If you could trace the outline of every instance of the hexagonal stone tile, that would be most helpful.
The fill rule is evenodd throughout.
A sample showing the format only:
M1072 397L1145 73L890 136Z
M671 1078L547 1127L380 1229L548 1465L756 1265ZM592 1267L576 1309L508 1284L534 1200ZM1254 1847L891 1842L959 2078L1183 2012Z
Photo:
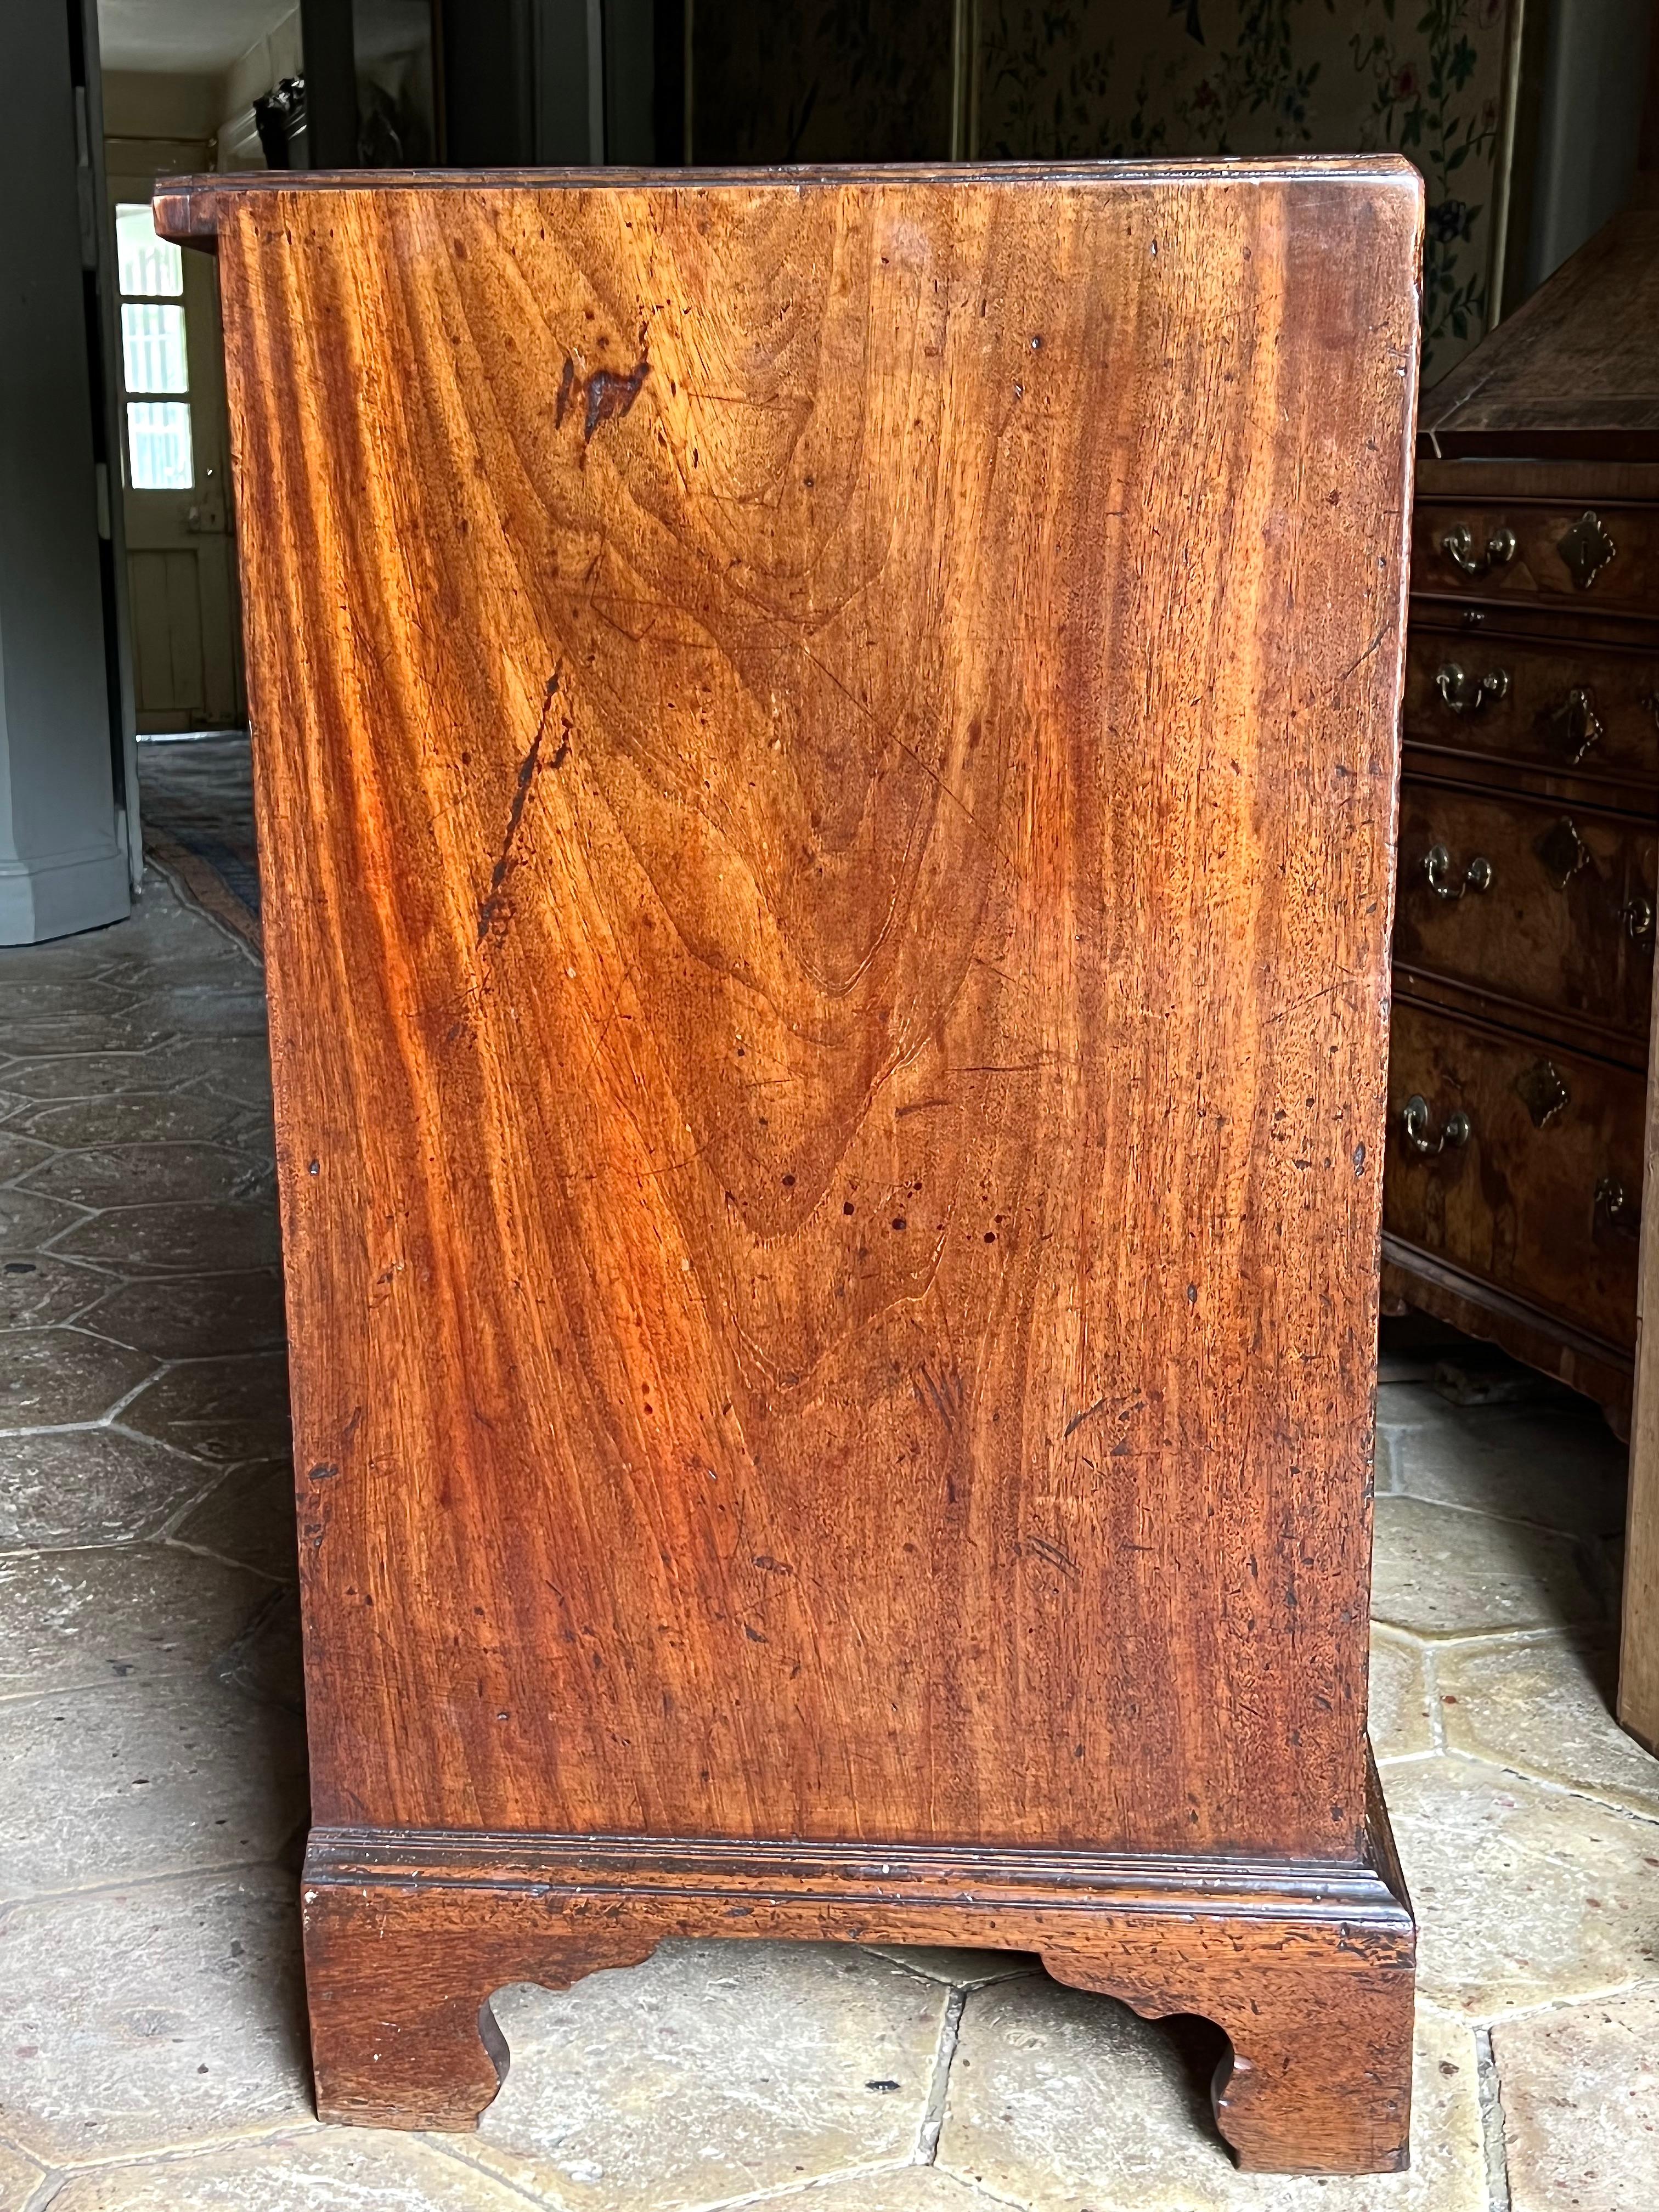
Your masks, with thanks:
M208 1097L136 1088L112 1095L31 1104L14 1115L8 1127L63 1149L87 1149L144 1141L159 1142L205 1141L221 1135L234 1117L236 1109Z
M0 1361L0 1428L40 1427L97 1420L125 1397L155 1368L154 1359L74 1328L13 1331L6 1337L3 1363Z
M289 1875L251 1869L239 1875L141 1885L11 1908L0 1916L0 2045L8 2060L0 2075L0 2130L47 2164L161 2149L262 2131L310 2119L310 2089L299 1957L298 1885Z
M269 1109L270 1096L269 1045L261 1038L201 1040L192 1042L189 1058L191 1070L188 1086L191 1091L227 1099L245 1106Z
M7 947L4 955L4 971L0 973L0 1024L37 1016L50 1018L58 1013L113 1012L124 1004L124 994L69 963L61 963L52 972L27 977L17 972Z
M304 1715L303 1655L299 1603L293 1591L278 1592L232 1645L216 1656L212 1668L216 1679L245 1695L278 1705L296 1714Z
M910 2166L833 2178L784 2192L738 2200L745 2208L776 2207L778 2212L1008 2212L1007 2200L989 2198L984 2192L934 2166Z
M29 1255L36 1252L84 1217L75 1208L38 1194L8 1188L0 1189L0 1252Z
M245 1273L143 1279L107 1289L85 1324L99 1333L167 1360L195 1359L222 1354L280 1348L285 1341L282 1278L275 1269Z
M114 1543L153 1532L202 1493L213 1479L214 1470L150 1440L107 1428L88 1429L0 1437L0 1550Z
M0 2143L0 2212L22 2212L45 2178L45 2169L9 2146Z
M1626 2212L1659 2201L1659 1992L1651 1989L1498 2022L1492 2031L1493 2052L1501 2084L1510 2212Z
M963 2011L939 2150L939 2167L982 2185L1000 2198L1049 2212L1210 2212L1210 2207L1267 2212L1486 2212L1488 2202L1474 2039L1468 2027L1419 2009L1413 2087L1413 2168L1401 2177L1338 2179L1240 2173L1215 2130L1206 2091L1220 2039L1199 2040L1176 2026L1144 2021L1113 2001L1064 1988L1043 1977L1008 1982L970 1995Z
M214 1146L167 1142L134 1144L50 1155L29 1172L21 1187L83 1208L123 1207L140 1195L146 1203L185 1204L206 1201L246 1201L270 1182L239 1153Z
M1659 1762L1620 1729L1613 1717L1618 1657L1612 1647L1589 1648L1559 1637L1518 1644L1480 1642L1449 1647L1441 1658L1439 1676L1445 1737L1450 1747L1588 1791L1659 1820Z
M67 1054L118 1051L139 1053L170 1037L172 1026L142 1010L122 1008L108 1011L70 1011L0 1017L0 1051L21 1058L57 1059Z
M216 986L235 993L262 987L263 967L239 939L222 933L209 918L192 912L191 933L168 945L146 946L103 971L101 979L133 995L177 986Z
M438 2144L405 2135L360 2129L317 2127L302 2133L160 2162L98 2169L73 2176L52 2200L53 2212L526 2212L526 2199Z
M757 2193L846 2166L903 2160L912 2154L924 2116L948 1994L943 1986L849 1946L748 1942L665 1944L641 1966L595 1975L562 1993L522 1988L500 1993L493 2004L513 2061L502 2093L484 2116L477 2145L491 2166L573 2208L636 2212Z
M50 1254L15 1254L0 1261L0 1330L52 1325L76 1318L111 1289L109 1275Z
M55 1696L0 1701L0 1765L8 1780L0 1804L0 1898L270 1860L307 1815L304 1731L297 1717L270 1704L255 1703L205 1676L178 1676Z
M153 1053L109 1052L64 1053L59 1056L18 1063L5 1069L6 1088L36 1101L80 1100L172 1091L197 1071L185 1057L163 1051Z
M176 1540L209 1551L291 1583L297 1579L296 1504L292 1462L285 1460L251 1463L234 1468L210 1495L202 1499L173 1532Z
M1401 1386L1378 1391L1378 1488L1538 1523L1565 1533L1585 1536L1616 1533L1624 1526L1628 1453L1589 1404L1461 1408L1449 1405L1436 1390L1419 1386Z
M122 1546L0 1557L0 1697L90 1686L131 1678L144 1679L203 1668L244 1633L272 1595L269 1583L244 1569L157 1544Z
M1385 1497L1376 1500L1372 1601L1373 1618L1396 1627L1430 1636L1455 1636L1480 1632L1573 1626L1602 1620L1602 1610L1571 1540L1541 1528L1406 1497Z
M207 1459L222 1462L285 1457L290 1445L288 1373L285 1355L276 1354L193 1361L171 1369L135 1398L123 1413L123 1425Z
M3 959L6 975L14 980L45 981L58 986L70 976L96 980L109 966L113 955L110 933L102 928L69 939L58 939L29 945L8 945L0 955Z
M1040 1960L1031 1954L959 1947L868 1944L862 1947L874 1955L891 1960L927 1978L961 1989L979 1987L1023 1973L1042 1971Z
M191 1039L256 1039L264 1043L266 1035L265 996L254 972L244 966L238 979L241 988L232 988L228 977L206 982L157 979L131 1004L132 1016Z
M222 1133L220 1141L238 1147L249 1159L275 1165L275 1131L270 1111L259 1109L248 1109L242 1111L237 1120Z
M240 1272L268 1267L277 1262L281 1251L275 1200L258 1204L130 1205L96 1216L53 1240L62 1252L111 1265L127 1273ZM0 1213L7 1198L22 1194L0 1193ZM27 1202L42 1206L49 1201L30 1197Z
M1389 1772L1385 1796L1419 1927L1419 1990L1426 2000L1480 2017L1659 1978L1659 1826L1455 1755L1398 1765Z
M1424 1754L1434 1747L1431 1695L1427 1674L1427 1656L1421 1648L1405 1638L1374 1627L1370 1641L1369 1729L1374 1753L1379 1763Z
M0 1131L0 1182L9 1182L52 1158L52 1152L49 1146L9 1130Z

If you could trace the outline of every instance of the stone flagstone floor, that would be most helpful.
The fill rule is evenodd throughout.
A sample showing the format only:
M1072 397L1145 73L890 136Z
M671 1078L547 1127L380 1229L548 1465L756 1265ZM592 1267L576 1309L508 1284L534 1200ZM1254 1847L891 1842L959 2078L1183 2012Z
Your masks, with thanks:
M1423 1933L1414 2166L1405 2177L1327 2182L1238 2175L1206 2115L1212 2031L1154 2022L1050 1983L1024 1958L747 1943L666 1946L647 1965L555 1994L516 1988L496 2000L513 2067L478 2136L430 2139L318 2127L311 2116L295 1923L306 1800L269 1096L260 971L246 952L153 877L135 920L88 937L0 956L0 2212L650 2212L757 2203L817 2212L1635 2212L1659 2199L1659 1769L1608 1718L1623 1455L1592 1411L1475 1359L1437 1389L1432 1354L1392 1356L1380 1399L1373 1734Z

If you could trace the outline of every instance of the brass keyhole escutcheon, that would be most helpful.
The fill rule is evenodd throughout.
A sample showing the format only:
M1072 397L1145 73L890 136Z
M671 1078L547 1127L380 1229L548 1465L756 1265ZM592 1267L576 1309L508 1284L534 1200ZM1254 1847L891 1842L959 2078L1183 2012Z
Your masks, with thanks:
M1578 521L1571 526L1558 541L1556 549L1577 590L1587 591L1604 568L1614 558L1617 550L1600 517L1592 510L1587 510Z
M1565 892L1574 877L1590 865L1591 856L1571 817L1563 816L1534 843L1534 851L1557 889Z
M1604 726L1595 712L1593 693L1589 687L1573 687L1548 717L1549 726L1561 751L1574 763L1583 759L1604 734Z

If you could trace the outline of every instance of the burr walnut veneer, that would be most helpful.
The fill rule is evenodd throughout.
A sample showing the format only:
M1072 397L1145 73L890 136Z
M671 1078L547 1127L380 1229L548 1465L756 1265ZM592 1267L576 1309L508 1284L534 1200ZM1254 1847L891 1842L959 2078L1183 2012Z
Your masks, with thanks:
M1365 1753L1365 1679L1376 1280L1420 197L1407 165L1388 160L1142 168L198 179L160 190L161 228L220 253L246 592L296 1424L315 1816L304 1891L314 2057L325 2115L396 2125L470 2125L499 2079L490 1990L631 1963L669 1936L804 1936L1013 1947L1146 2013L1200 2012L1227 2031L1219 2123L1249 2166L1386 2170L1406 2159L1413 1929Z

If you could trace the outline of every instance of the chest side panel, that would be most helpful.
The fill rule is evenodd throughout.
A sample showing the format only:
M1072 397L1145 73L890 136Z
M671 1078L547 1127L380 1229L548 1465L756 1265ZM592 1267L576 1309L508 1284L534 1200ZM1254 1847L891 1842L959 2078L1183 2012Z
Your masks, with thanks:
M1310 178L1177 184L882 181L270 195L243 202L222 239L246 569L292 1333L318 1817L448 1826L1352 1851L1361 1824L1370 1407L1417 198L1398 180Z

